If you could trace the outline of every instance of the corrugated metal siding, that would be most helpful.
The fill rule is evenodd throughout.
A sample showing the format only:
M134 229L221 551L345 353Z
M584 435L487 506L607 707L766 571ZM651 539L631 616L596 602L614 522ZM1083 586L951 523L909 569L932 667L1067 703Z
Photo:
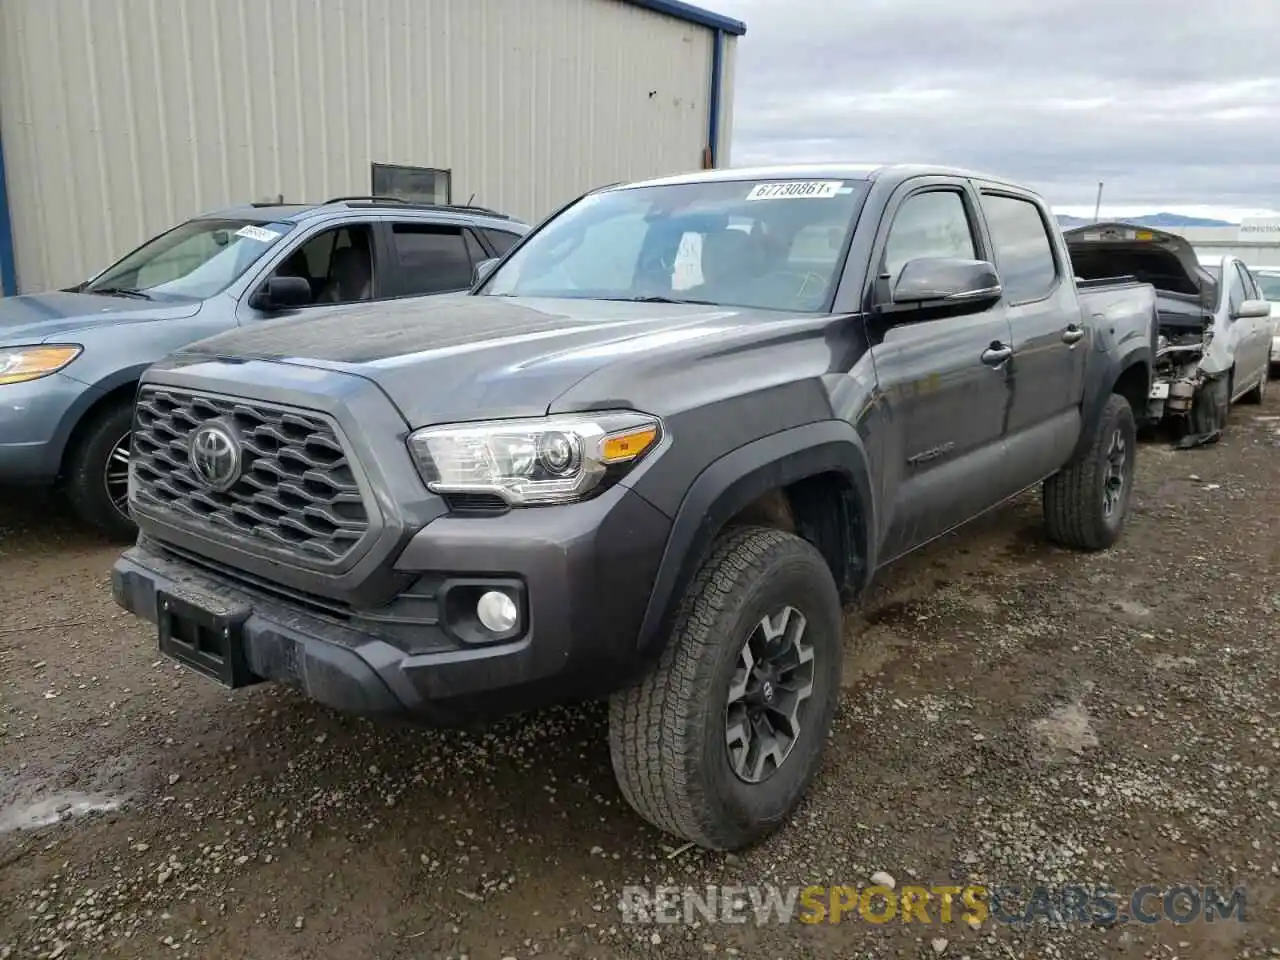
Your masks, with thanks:
M613 0L0 0L0 108L21 290L63 285L86 277L148 238L196 212L253 199L313 200L339 194L369 192L371 161L451 168L454 195L535 220L586 189L608 182L698 168L707 136L711 31ZM731 127L722 119L724 152Z

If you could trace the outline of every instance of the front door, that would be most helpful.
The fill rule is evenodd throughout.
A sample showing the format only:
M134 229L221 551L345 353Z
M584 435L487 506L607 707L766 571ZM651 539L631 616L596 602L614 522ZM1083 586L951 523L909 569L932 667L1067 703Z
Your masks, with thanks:
M892 508L883 516L881 558L886 562L981 512L993 503L989 492L1002 467L1003 433L1009 394L1010 329L1002 304L979 312L930 318L909 315L874 315L868 321L874 365L885 416L883 492ZM977 230L973 193L957 185L917 187L890 209L887 226L882 224L878 258L885 291L907 261L924 257L988 258Z
M270 278L282 276L302 277L309 283L312 293L311 302L296 308L298 315L308 316L339 307L379 299L390 295L371 223L349 223L310 235L284 256L273 269L251 288L251 292L261 288ZM244 319L259 320L281 316L281 312L264 312L249 305L250 295L241 300L240 313Z
M1055 248L1044 210L1029 198L983 189L981 204L999 272L1015 351L1010 365L1012 398L1005 432L1010 464L1002 490L1007 496L1017 492L1019 483L1044 476L1060 467L1069 457L1079 435L1086 358L1089 348L1088 335L1073 285L1063 282L1069 268Z

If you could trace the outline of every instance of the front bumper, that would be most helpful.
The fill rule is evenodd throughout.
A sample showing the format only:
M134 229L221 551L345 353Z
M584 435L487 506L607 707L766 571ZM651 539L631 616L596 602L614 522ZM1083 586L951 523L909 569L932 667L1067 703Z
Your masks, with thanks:
M172 550L146 538L115 562L112 594L123 608L154 623L158 620L157 593L180 593L215 608L241 609L244 658L255 677L292 684L311 698L342 711L363 714L406 714L445 726L549 704L605 695L627 681L641 665L637 651L639 632L670 527L668 518L638 495L619 485L590 501L572 505L523 509L492 517L438 517L408 541L395 563L397 573L417 584L460 579L521 581L527 610L523 633L513 640L484 645L466 644L448 627L444 603L410 630L390 630L385 610L308 602L306 596Z
M0 485L43 484L53 481L58 474L64 447L62 428L68 416L84 399L91 388L60 373L23 383L0 385Z

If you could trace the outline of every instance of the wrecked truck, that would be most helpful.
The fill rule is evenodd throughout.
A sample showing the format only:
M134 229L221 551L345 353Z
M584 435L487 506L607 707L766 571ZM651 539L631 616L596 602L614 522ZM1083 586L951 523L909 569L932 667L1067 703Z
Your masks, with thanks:
M1268 382L1271 335L1270 308L1243 262L1227 255L1217 265L1203 266L1188 240L1178 235L1144 226L1120 222L1093 223L1064 231L1075 275L1086 281L1129 278L1154 286L1157 294L1158 339L1150 393L1144 420L1149 424L1170 423L1185 445L1216 439L1223 427L1233 401L1262 402Z

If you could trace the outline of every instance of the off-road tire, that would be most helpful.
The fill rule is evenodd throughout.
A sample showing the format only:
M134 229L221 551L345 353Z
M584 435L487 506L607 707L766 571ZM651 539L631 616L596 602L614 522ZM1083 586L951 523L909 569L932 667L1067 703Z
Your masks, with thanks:
M1240 403L1258 405L1264 403L1270 373L1269 369L1264 371L1257 385L1247 393L1240 398Z
M1133 486L1133 468L1136 457L1136 429L1134 417L1128 399L1113 393L1107 400L1097 423L1093 440L1084 455L1044 481L1042 491L1043 510L1048 537L1057 544L1074 549L1095 551L1109 548L1120 537L1127 514ZM1110 443L1117 429L1125 441L1128 459L1119 508L1108 517L1104 508L1104 482L1107 472Z
M130 402L121 402L99 412L77 431L67 458L63 487L63 493L77 516L113 541L126 542L136 537L136 527L131 519L116 508L107 492L104 479L108 459L116 445L131 430L133 409Z
M609 704L609 737L613 769L624 797L643 818L661 830L710 850L735 850L751 845L776 830L799 804L818 768L838 701L842 661L842 613L837 586L826 562L811 544L791 534L764 527L734 527L720 536L679 602L670 638L655 668L634 685L615 694ZM806 618L805 638L814 651L813 689L795 745L775 772L761 783L746 783L733 772L726 740L725 711L738 654L761 618L784 606L792 606Z

